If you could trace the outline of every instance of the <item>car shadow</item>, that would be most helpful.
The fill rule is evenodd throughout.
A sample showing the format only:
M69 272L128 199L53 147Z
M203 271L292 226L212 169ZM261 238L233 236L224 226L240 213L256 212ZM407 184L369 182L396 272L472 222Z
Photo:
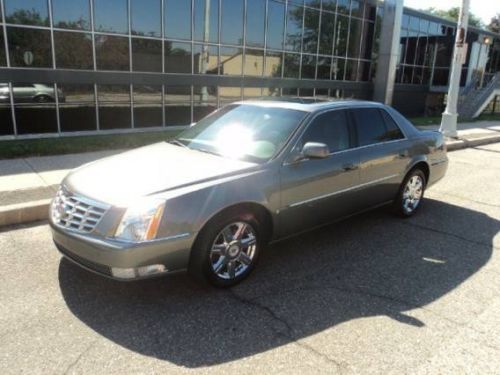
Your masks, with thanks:
M382 315L416 327L423 327L426 323L405 313L409 310L429 304L453 290L487 263L492 253L492 240L500 229L500 222L482 213L428 198L417 215L409 219L400 219L388 214L386 209L381 209L272 245L263 253L258 267L249 279L228 291L200 286L183 273L166 278L124 283L106 279L83 270L62 259L59 269L59 281L62 294L69 308L76 317L98 333L117 344L139 353L191 368L219 364L254 355L320 332L339 324L357 318Z

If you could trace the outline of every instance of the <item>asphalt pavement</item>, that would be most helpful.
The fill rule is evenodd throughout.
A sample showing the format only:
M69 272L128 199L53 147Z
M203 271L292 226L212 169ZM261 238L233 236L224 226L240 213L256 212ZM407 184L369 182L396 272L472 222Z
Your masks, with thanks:
M500 143L450 153L450 167L446 178L427 191L427 199L416 216L409 219L397 219L384 208L273 245L264 252L254 273L247 281L228 291L199 286L183 274L160 279L128 283L115 282L87 272L62 259L53 246L46 222L25 226L1 228L0 237L0 374L52 374L75 373L108 374L139 373L297 373L402 373L499 374L500 361Z

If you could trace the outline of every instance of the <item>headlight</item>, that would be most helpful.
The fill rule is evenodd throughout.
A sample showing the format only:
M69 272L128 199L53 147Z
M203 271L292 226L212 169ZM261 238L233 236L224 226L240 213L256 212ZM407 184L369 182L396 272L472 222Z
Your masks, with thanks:
M136 202L127 208L115 233L115 237L122 240L134 242L140 242L154 239L156 236L164 209L164 201L160 201L155 199L141 199L140 201Z

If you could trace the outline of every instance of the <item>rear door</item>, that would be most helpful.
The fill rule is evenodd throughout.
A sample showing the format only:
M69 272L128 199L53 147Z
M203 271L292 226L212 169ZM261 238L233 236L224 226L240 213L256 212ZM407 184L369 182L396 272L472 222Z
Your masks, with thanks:
M360 162L360 204L365 208L394 199L396 195L409 159L409 141L388 112L380 108L372 107L370 108L356 108L351 110L356 130Z

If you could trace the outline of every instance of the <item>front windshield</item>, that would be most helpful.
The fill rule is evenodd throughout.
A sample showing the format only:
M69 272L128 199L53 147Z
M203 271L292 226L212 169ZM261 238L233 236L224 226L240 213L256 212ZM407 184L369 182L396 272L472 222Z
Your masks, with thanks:
M175 138L175 142L196 150L207 152L227 157L260 163L267 161L280 151L290 136L305 116L307 112L282 108L275 108L263 106L241 104L227 106L203 119L196 124L182 132Z

